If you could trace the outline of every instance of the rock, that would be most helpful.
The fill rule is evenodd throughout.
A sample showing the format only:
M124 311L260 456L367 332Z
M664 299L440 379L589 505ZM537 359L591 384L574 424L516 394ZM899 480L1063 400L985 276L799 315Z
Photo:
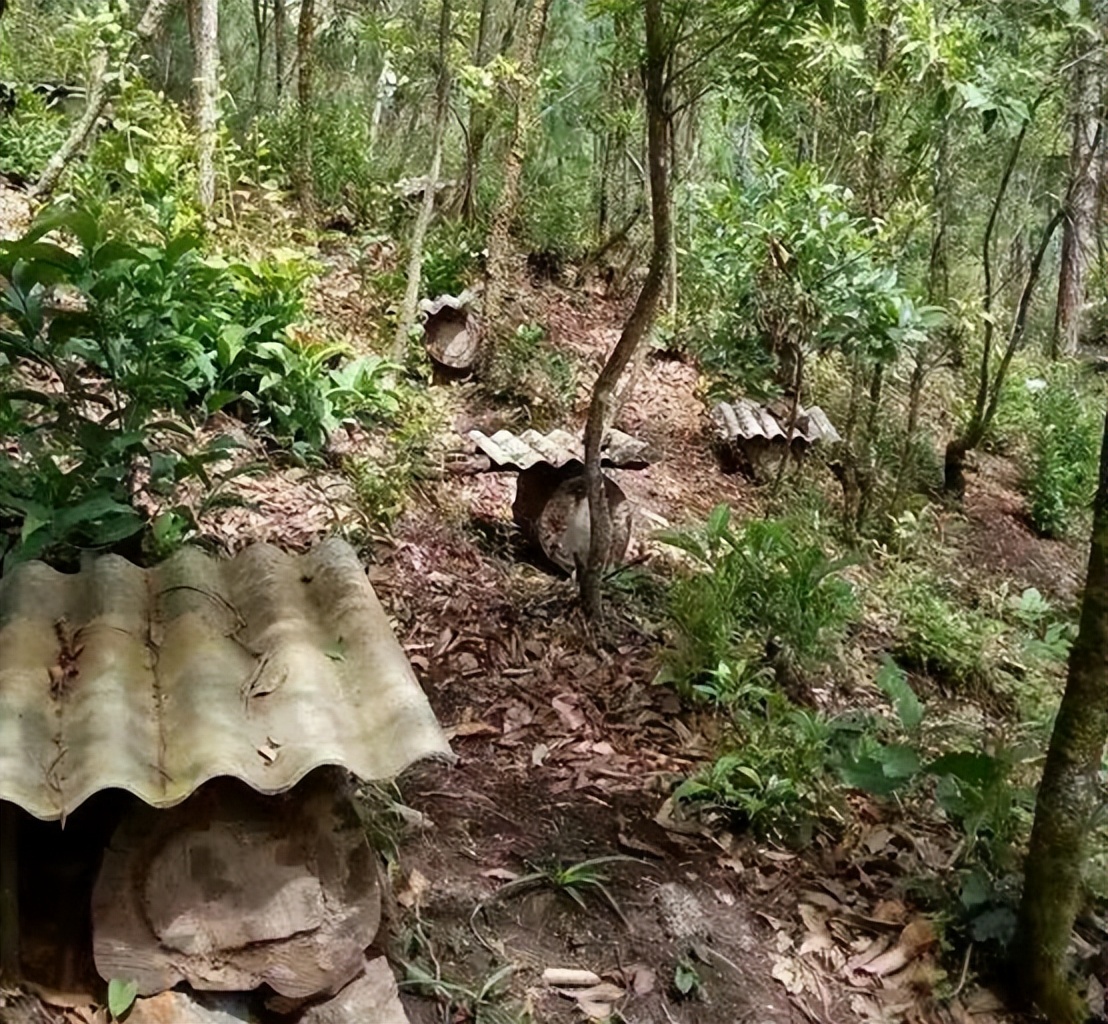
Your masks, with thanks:
M397 983L384 957L380 957L366 963L365 971L330 1000L310 1007L301 1018L299 1024L406 1024L411 1024L399 999Z
M230 1012L223 1007L209 1008L202 1005L188 993L181 991L168 991L152 997L137 999L126 1017L127 1024L213 1024L243 1024L251 1018L245 1013Z

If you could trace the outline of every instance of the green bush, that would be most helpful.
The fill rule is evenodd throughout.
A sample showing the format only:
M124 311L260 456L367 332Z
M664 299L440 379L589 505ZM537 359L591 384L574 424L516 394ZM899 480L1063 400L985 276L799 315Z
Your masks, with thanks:
M487 384L489 393L499 401L524 407L537 425L560 420L572 409L576 397L577 383L576 370L571 360L551 346L547 340L545 328L535 323L520 325L514 333L498 341Z
M283 257L258 264L203 257L194 236L184 235L133 244L105 234L99 220L87 210L60 209L41 216L21 240L0 244L0 276L9 283L0 296L1 419L18 439L19 456L5 467L0 494L13 559L78 545L109 546L143 530L150 502L163 507L184 479L198 477L210 498L218 489L204 467L227 459L226 445L196 452L189 424L224 406L251 417L299 455L313 454L345 416L386 416L397 409L397 398L383 380L389 366L375 357L346 361L342 348L298 341L290 330L302 307L303 266ZM174 519L161 521L156 542L171 542L189 517L179 508ZM73 238L73 251L42 239L53 230ZM51 296L59 284L66 290L63 304Z
M1096 489L1103 418L1103 399L1092 403L1083 393L1073 373L1058 371L1034 397L1035 422L1030 438L1029 463L1025 478L1031 520L1040 532L1049 537L1064 537L1078 523L1084 523Z
M852 586L840 575L847 562L831 560L798 522L786 520L755 520L735 529L730 526L730 509L721 505L714 510L702 531L663 534L663 539L692 557L695 569L674 583L670 611L677 639L668 656L668 672L679 688L689 692L723 662L742 661L792 669L807 667L827 658L858 610Z
M33 181L37 179L49 159L66 138L68 127L65 116L59 112L47 109L45 101L35 94L28 92L20 95L15 111L6 116L0 115L0 171L17 178Z
M765 684L765 672L751 675L745 667L720 663L709 688L728 695L730 715L725 754L677 788L675 799L734 816L739 824L769 838L806 842L817 819L832 816L838 803L830 770L838 740L837 724L821 714L796 707L775 687Z
M956 689L974 691L988 689L996 681L996 669L992 649L1003 631L1003 624L976 609L965 608L952 599L937 578L906 563L892 568L886 580L888 608L897 621L894 654L905 664L929 673Z

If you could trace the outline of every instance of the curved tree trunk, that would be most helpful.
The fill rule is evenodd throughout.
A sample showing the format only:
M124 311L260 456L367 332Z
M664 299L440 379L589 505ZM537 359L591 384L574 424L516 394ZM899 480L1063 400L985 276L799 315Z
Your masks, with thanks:
M1019 934L1020 977L1027 997L1047 1015L1052 1024L1079 1024L1089 1013L1070 986L1066 976L1066 953L1081 897L1081 878L1090 820L1098 800L1097 777L1108 738L1108 420L1106 416L1089 559L1078 636L1070 654L1067 683L1053 731L1037 799L1034 823L1026 865Z
M198 197L201 208L206 212L211 210L214 204L216 187L215 156L217 137L219 83L218 78L219 61L218 42L218 0L189 0L192 11L190 26L193 32L194 72L194 101L198 146Z
M436 93L436 108L433 128L431 165L421 205L413 229L411 241L406 290L399 318L392 352L395 362L403 362L409 333L415 321L421 277L422 258L425 237L433 214L442 160L443 143L449 109L450 77L448 54L451 19L451 0L441 0L438 58L439 66Z
M668 151L670 124L666 78L667 55L662 0L645 0L646 59L644 68L653 241L648 273L633 310L624 325L620 338L600 373L593 391L584 438L586 463L585 467L590 523L590 544L587 565L577 567L582 604L588 617L596 619L601 612L601 578L610 547L611 527L601 463L601 449L613 407L616 385L653 324L665 285L672 229L669 184Z
M108 55L105 48L94 58L90 81L90 87L85 110L58 151L50 158L40 177L31 190L32 196L43 197L53 191L67 166L83 148L90 137L109 99L109 83L106 77ZM142 45L149 41L160 29L173 0L150 0L135 30L136 38L128 54L129 60Z
M315 220L315 200L312 161L313 134L312 130L314 57L313 47L315 24L315 0L301 0L297 37L298 63L298 120L297 189L302 211L309 220Z

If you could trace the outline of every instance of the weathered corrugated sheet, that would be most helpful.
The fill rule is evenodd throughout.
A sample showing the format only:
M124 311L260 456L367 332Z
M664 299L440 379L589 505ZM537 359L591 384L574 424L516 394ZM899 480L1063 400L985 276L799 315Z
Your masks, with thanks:
M496 468L525 470L538 463L546 463L557 468L573 461L584 463L584 449L581 437L557 428L544 435L531 428L517 435L505 429L489 436L478 430L471 430L467 435L490 460ZM616 468L643 468L651 462L647 443L613 428L608 434L602 449L602 463Z
M713 408L711 416L717 432L722 440L730 442L740 442L753 440L784 441L790 418L776 416L765 406L757 406L743 398L733 403L720 402ZM841 441L840 436L822 409L816 405L806 409L798 407L796 411L796 422L791 434L791 441L800 440L810 444L819 443L832 444Z
M230 560L217 560L188 547L157 567L146 571L117 556L102 556L78 574L61 574L40 563L26 563L0 582L0 796L42 819L62 818L98 790L121 787L156 807L172 807L214 776L235 776L264 794L285 791L318 765L341 765L364 779L392 777L420 758L451 755L446 740L352 548L334 539L299 557L266 545L251 547Z

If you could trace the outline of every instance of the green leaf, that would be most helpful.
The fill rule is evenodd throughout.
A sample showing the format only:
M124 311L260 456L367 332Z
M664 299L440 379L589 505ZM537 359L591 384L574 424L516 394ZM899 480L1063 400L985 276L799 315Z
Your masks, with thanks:
M887 796L893 793L900 784L900 780L892 778L886 773L884 764L877 757L865 756L841 765L838 770L841 778L848 787L861 790L877 796Z
M865 30L867 22L867 15L866 0L848 0L851 17L855 27L860 34Z
M1002 772L1002 763L996 758L986 754L967 751L946 753L930 763L926 769L928 773L941 776L951 776L960 781L976 787L981 787L997 779Z
M875 756L882 766L884 773L889 779L898 780L907 780L919 773L921 766L919 755L915 749L906 745L891 745L882 748Z
M137 982L114 978L109 981L108 990L108 1009L114 1019L120 1019L129 1011L135 1000L138 990Z
M876 684L891 699L903 729L910 733L917 731L923 719L924 709L908 682L906 673L892 659L886 658L876 678Z

